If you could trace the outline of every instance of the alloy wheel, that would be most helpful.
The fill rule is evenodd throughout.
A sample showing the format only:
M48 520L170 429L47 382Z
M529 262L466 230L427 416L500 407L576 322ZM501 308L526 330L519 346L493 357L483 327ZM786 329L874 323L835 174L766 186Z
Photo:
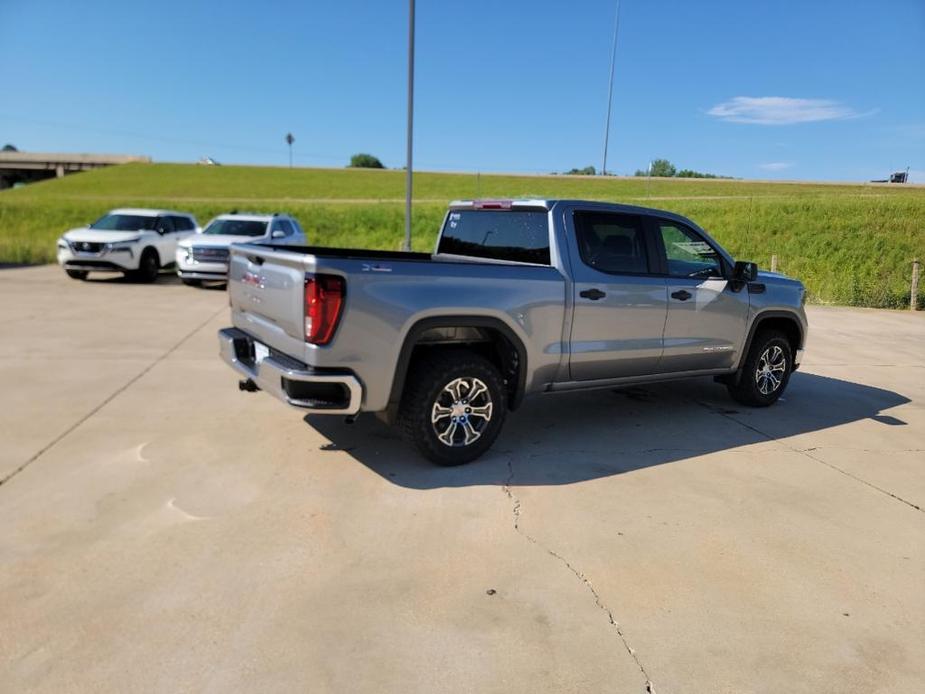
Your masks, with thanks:
M463 378L453 379L440 391L432 407L431 422L438 440L443 444L450 447L458 447L469 446L478 440L489 425L492 417L493 405L490 392L486 384L478 378Z

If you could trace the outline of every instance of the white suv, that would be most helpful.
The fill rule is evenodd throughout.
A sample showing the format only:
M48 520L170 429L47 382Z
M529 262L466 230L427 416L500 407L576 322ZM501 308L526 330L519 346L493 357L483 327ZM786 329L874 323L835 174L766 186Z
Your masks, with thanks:
M160 269L173 263L178 240L197 232L198 225L194 215L167 210L135 209L114 209L92 224L66 232L57 242L57 259L71 278L84 280L90 271L119 272L146 282L156 281Z
M270 241L276 241L291 245L306 245L306 236L295 218L281 214L263 215L232 212L215 218L199 233L185 239L178 245L176 253L177 272L184 283L190 285L198 285L204 280L227 282L229 250L232 243Z

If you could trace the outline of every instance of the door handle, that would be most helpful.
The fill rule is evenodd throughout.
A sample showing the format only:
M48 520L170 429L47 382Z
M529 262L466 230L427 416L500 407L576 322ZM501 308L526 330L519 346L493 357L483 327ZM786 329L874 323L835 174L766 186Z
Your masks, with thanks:
M681 301L685 301L691 298L693 295L689 292L685 290L679 290L671 293L671 297L677 299Z
M591 288L593 289L584 290L579 293L581 297L590 299L595 301L605 297L606 293L601 290L596 288Z

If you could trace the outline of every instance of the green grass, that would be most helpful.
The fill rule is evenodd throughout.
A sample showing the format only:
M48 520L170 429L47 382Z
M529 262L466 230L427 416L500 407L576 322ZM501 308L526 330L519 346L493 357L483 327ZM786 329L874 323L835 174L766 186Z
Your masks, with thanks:
M738 258L753 260L767 268L772 254L778 254L780 269L805 281L812 301L883 307L907 306L912 259L925 259L925 192L924 188L685 179L681 180L420 173L415 175L414 248L421 251L431 249L447 202L454 198L515 197L582 198L625 202L671 210L688 216L707 229ZM0 262L37 263L54 262L54 240L66 229L87 223L115 206L166 207L194 212L203 224L215 214L234 208L256 211L287 211L298 217L316 245L398 249L403 233L404 172L398 171L250 167L130 164L81 174L0 192Z

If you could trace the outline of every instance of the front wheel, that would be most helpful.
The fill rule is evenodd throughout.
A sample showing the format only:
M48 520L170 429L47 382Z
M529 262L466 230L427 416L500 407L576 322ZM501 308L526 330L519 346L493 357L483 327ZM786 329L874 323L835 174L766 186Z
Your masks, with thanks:
M467 463L477 458L491 447L501 430L506 412L505 393L501 375L493 364L479 355L467 350L443 350L436 347L434 352L421 358L410 372L400 408L398 419L403 435L413 443L424 456L438 465L451 466Z
M160 270L160 263L158 253L154 250L150 248L144 251L140 259L138 269L132 272L132 277L137 281L146 283L150 283L156 281Z
M766 407L777 401L787 387L793 366L791 346L785 335L776 331L764 331L755 336L744 364L738 383L727 384L727 388L730 394L736 401L749 406Z
M187 286L197 287L201 286L201 280L197 279L185 278L181 278L182 283Z
M86 280L89 271L66 269L67 276L73 279L78 280Z

